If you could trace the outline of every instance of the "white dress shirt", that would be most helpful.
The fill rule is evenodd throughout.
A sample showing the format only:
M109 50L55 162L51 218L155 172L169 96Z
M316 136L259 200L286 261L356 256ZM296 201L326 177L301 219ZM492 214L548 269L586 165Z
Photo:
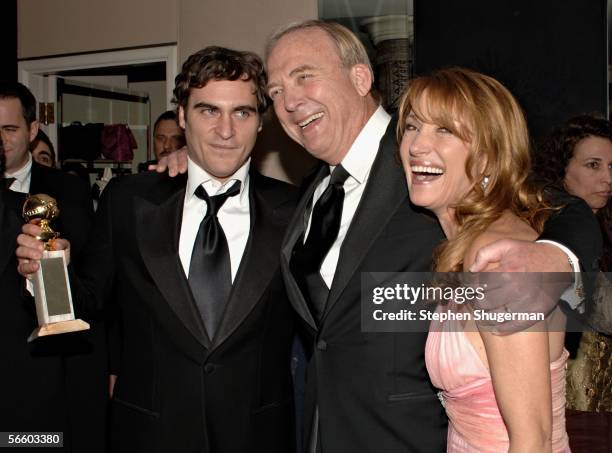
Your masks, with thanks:
M345 196L338 236L323 261L320 271L322 277L329 289L335 273L341 247L365 189L373 163L375 159L381 141L391 118L380 106L370 118L355 140L341 164L350 175L344 184ZM329 184L330 176L326 176L317 187L313 196L313 207ZM312 215L311 211L305 238L307 237ZM330 172L336 167L330 166Z
M223 184L213 178L204 170L188 158L188 177L184 202L179 243L179 256L186 276L188 276L193 247L201 222L207 211L207 203L195 195L195 191L201 184L211 197L225 192L237 181L241 182L240 194L227 199L220 209L217 216L222 227L227 240L231 264L231 278L233 282L240 264L249 237L250 225L249 184L249 175L250 159L230 178Z
M25 165L14 173L10 173L6 172L6 178L15 178L9 189L16 192L25 193L29 193L31 178L32 158L29 151L27 157L28 159Z
M391 118L380 105L363 128L341 163L350 176L344 183L345 196L339 232L335 241L332 245L321 266L320 273L327 286L331 288L339 257L341 247L365 189L373 163L376 157L380 142L387 128ZM575 273L575 284L566 290L563 297L575 309L584 296L579 297L579 288L581 284L580 271L577 257L568 249L560 244L553 241L542 241L556 246L566 253ZM329 184L330 176L326 176L320 183L313 194L313 207ZM312 217L311 211L305 238L307 238ZM330 166L330 173L336 167Z

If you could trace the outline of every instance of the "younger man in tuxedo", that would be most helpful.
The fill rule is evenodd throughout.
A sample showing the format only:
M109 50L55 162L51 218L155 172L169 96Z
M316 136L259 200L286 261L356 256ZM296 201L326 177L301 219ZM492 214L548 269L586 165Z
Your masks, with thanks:
M189 159L187 176L172 178L152 172L112 181L104 192L86 265L74 268L78 277L71 280L78 304L94 312L105 304L112 288L116 291L123 328L121 363L113 399L111 437L113 452L172 452L176 451L235 453L258 451L282 453L294 451L293 401L289 361L294 328L293 312L286 298L279 267L280 242L294 207L297 192L289 185L263 176L250 169L250 158L267 104L265 89L267 81L261 60L255 54L210 46L189 57L177 79L174 92L180 126L184 127ZM19 241L18 257L36 260L40 257L36 226L26 225ZM19 265L24 275L37 269L36 261Z

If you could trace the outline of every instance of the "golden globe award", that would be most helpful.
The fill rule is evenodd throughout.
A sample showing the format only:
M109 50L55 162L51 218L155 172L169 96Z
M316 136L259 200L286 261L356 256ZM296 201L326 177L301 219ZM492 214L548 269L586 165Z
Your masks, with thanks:
M36 194L28 197L24 204L22 213L25 221L40 220L41 234L37 238L44 243L43 257L40 261L40 266L33 279L35 303L39 327L34 330L28 339L29 342L39 337L44 336L86 330L90 327L85 321L75 318L66 263L65 251L52 251L52 243L60 235L49 227L49 223L60 214L56 200L46 194Z

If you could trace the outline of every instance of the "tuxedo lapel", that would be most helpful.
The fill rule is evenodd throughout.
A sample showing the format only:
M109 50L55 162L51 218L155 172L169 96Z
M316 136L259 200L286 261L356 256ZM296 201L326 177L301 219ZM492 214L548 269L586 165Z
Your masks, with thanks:
M185 184L178 185L176 190L168 196L161 197L160 202L152 197L136 199L136 234L138 245L146 267L162 295L175 313L189 331L204 347L209 348L211 343L207 335L182 267L178 253L178 246L185 190Z
M378 153L371 170L365 190L342 245L324 316L325 318L344 290L376 239L401 204L407 202L408 196L404 171L397 160L396 153L397 146L394 132L396 122L392 121L382 139Z
M0 239L0 274L3 273L7 265L14 256L16 247L16 238L20 231L20 227L23 222L19 219L18 210L23 202L24 197L20 194L15 193L4 189L0 189L0 231L2 236Z
M325 163L321 163L319 167L315 171L311 182L305 182L307 188L304 192L298 204L295 215L293 216L286 233L281 252L281 266L285 282L291 301L297 313L315 330L317 330L316 322L300 289L290 269L290 262L296 242L302 239L308 224L309 215L312 207L311 202L313 195L318 185L324 177L329 173Z
M49 188L52 186L48 173L49 169L34 161L33 160L30 175L30 181L29 194L33 195L41 193L49 194L48 192L54 190ZM62 190L59 188L53 188L56 190ZM53 171L59 171L58 169Z
M45 175L42 175L36 163L33 160L30 175L30 181L29 194L37 194L43 192L40 188L42 184L41 183L41 179Z
M233 333L249 314L260 300L272 278L279 268L279 248L285 226L275 215L275 206L271 206L259 195L257 187L257 180L254 174L251 174L249 186L250 220L250 229L249 236L238 271L235 278L225 312L213 342L215 347L223 342Z

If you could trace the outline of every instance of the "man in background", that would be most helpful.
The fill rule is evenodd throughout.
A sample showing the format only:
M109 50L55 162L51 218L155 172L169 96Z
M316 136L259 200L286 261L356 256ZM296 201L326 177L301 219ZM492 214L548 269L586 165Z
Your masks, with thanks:
M179 125L176 112L173 110L168 110L161 114L154 123L153 132L153 140L155 159L145 162L139 164L138 171L140 172L148 170L148 166L156 164L159 159L185 146L185 137L183 129Z
M103 323L98 319L90 320L91 330L67 335L56 335L25 342L37 324L34 300L24 293L24 281L15 273L11 273L9 265L2 275L2 315L0 319L0 389L3 405L0 414L0 426L3 431L60 431L64 433L64 451L77 452L105 452L107 389L106 377L107 371L106 343ZM14 208L16 195L23 199L25 193L45 193L56 199L60 210L59 218L51 226L73 242L73 260L77 263L88 237L93 214L88 188L75 177L32 161L29 144L37 136L36 100L28 88L18 82L0 82L0 135L2 140L5 162L2 190L11 190L2 197L11 200ZM11 253L3 252L12 250L16 235L10 231L6 236L3 230L1 260L9 260ZM4 207L6 218L14 222L15 208L9 216L7 203Z
M183 129L179 125L176 112L172 110L168 110L159 116L154 125L154 129L153 136L155 157L159 160L160 158L185 146L185 138Z

